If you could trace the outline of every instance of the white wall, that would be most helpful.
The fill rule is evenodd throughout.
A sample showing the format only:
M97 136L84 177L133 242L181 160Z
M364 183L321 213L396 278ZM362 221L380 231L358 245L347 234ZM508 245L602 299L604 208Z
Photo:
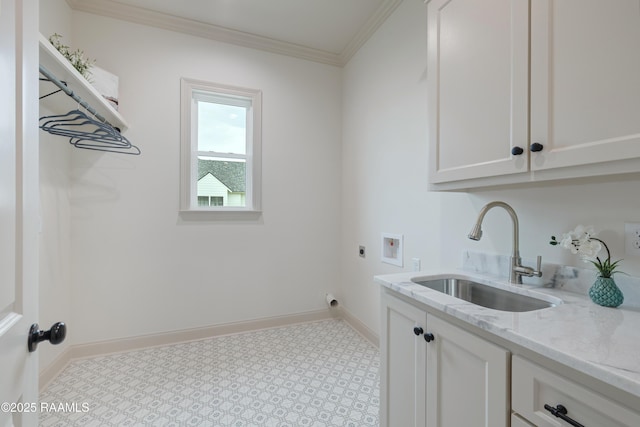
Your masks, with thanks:
M325 309L324 293L328 291L339 293L339 193L340 183L341 69L74 11L73 28L74 42L101 67L120 77L120 111L131 126L125 135L143 151L138 157L73 150L72 231L72 305L76 322L72 325L78 343L91 342ZM187 222L178 217L180 76L263 90L263 218L256 223Z
M589 180L469 193L434 193L427 190L426 9L421 0L405 0L402 4L344 69L343 94L343 191L342 208L343 276L342 305L374 330L378 331L378 289L371 279L374 275L411 270L411 257L421 258L423 269L439 265L451 267L461 266L463 250L475 250L509 255L511 251L511 223L505 211L494 210L486 216L483 241L473 242L466 238L482 206L491 200L504 200L514 207L520 219L521 256L531 259L540 254L548 262L586 267L567 251L548 245L549 237L571 230L578 224L594 224L612 250L614 259L625 258L620 269L632 275L640 275L640 258L624 255L624 222L640 222L640 180L636 177L617 181ZM396 233L405 235L404 269L380 262L380 232ZM358 258L358 244L367 245L367 259Z
M71 25L71 21L72 17L71 10L65 0L39 0L40 20L39 25L40 33L47 38L56 33L62 36L62 42L66 45L73 47L73 41Z
M441 222L440 198L427 192L426 95L426 13L421 1L409 0L404 2L345 67L343 83L343 194L342 204L343 260L343 306L377 332L378 316L378 289L371 278L376 274L397 272L404 269L380 262L382 232L404 234L405 268L412 257L420 257L424 267L439 265L441 258L438 248L440 235L438 227L429 227ZM358 245L364 245L368 251L365 259L358 257Z
M43 345L38 347L39 362L41 369L50 365L73 341L75 333L73 326L70 283L71 277L71 244L70 203L69 199L71 154L70 145L62 138L40 131L40 213L41 217L39 281L39 325L45 330L58 321L65 321L69 326L66 341L57 346ZM40 0L40 32L47 37L55 33L63 35L65 44L71 44L71 12L64 0ZM41 107L40 115L51 115L49 111ZM66 96L61 93L53 96ZM56 86L51 85L52 92Z

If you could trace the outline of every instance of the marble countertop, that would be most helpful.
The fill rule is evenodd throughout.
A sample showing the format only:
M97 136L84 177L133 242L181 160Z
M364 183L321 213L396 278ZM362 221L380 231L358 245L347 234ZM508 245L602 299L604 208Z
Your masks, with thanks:
M568 366L640 398L640 308L622 306L616 309L601 307L591 302L588 296L564 290L528 285L512 285L504 281L465 270L454 270L448 269L375 276L375 283L411 298L427 306L445 313L555 361ZM528 312L512 313L485 308L413 283L410 279L417 277L433 278L452 277L465 278L503 288L514 289L518 292L547 299L560 298L563 303L554 307Z

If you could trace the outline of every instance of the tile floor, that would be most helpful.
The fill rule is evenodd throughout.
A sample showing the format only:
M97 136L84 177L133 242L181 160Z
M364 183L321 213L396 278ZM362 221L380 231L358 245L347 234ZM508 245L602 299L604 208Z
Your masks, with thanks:
M343 426L350 427L379 426L379 355L377 349L341 320L327 320L214 338L205 340L74 361L41 393L40 402L68 405L67 411L41 413L40 422L42 427L99 426L291 426Z

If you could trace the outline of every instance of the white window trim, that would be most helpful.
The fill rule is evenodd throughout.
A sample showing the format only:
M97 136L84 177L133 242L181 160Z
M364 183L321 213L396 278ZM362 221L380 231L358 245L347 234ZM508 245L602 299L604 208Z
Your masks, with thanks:
M258 90L219 84L204 81L185 78L181 78L181 144L180 175L180 213L210 217L233 218L243 214L255 215L261 212L262 199L261 194L261 178L262 172L261 157L262 92ZM252 104L247 119L247 128L251 130L250 140L247 144L247 162L246 203L245 207L216 206L202 207L197 206L196 181L193 177L197 170L197 146L194 142L192 135L197 119L193 113L193 103L194 95L215 98L215 93L223 94L232 97L236 96L246 104L248 98ZM200 92L214 92L210 95L204 94Z

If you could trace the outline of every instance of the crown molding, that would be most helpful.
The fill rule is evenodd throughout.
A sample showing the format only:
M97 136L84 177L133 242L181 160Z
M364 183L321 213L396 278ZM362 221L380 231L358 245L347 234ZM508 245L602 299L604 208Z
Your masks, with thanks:
M383 2L379 8L375 12L366 23L357 33L353 39L349 42L340 55L341 66L346 65L349 61L357 52L396 9L401 4L403 0L389 0Z
M132 6L116 2L100 0L66 0L67 4L74 10L90 13L191 35L260 50L340 67L344 66L349 60L396 8L403 0L385 0L378 9L340 54L333 53L296 44L259 36L249 33L179 17L172 15Z

